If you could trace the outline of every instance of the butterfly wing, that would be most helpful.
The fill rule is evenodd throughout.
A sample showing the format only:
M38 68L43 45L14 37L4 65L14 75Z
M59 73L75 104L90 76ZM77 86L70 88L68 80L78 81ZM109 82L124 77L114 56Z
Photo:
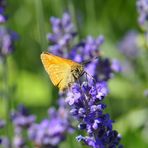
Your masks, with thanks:
M62 58L59 57L48 53L42 53L41 55L41 59L45 69L49 76L51 80L54 85L59 87L60 90L63 90L67 88L69 84L69 82L74 81L74 79L71 73L71 65L75 63L74 62L70 60Z
M70 70L71 70L69 66L65 64L52 64L48 69L48 73L50 77L50 78L54 85L59 87L60 90L63 90L67 88L68 86L69 81L68 81L71 76Z

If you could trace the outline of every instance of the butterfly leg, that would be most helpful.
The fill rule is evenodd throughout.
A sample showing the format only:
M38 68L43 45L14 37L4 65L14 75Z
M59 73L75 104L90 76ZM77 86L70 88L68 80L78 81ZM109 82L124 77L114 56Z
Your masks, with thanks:
M74 96L74 94L72 88L73 83L68 83L68 91L73 93Z

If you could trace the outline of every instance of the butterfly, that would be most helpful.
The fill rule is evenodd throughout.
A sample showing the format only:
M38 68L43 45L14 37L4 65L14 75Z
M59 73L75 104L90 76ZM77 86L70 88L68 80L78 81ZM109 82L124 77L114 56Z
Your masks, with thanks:
M82 64L80 64L69 59L68 59L53 55L53 54L45 52L44 51L41 55L41 60L45 69L45 70L48 74L53 84L58 87L60 91L63 91L70 87L73 83L77 80L85 73L84 69L84 65Z

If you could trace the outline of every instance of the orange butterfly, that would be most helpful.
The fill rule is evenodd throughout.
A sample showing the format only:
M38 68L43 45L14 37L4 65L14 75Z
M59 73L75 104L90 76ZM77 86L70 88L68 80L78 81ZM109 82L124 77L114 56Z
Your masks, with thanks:
M41 55L41 60L45 69L49 76L53 84L59 88L61 92L62 91L63 91L69 87L78 79L85 73L83 64L80 64L71 60L59 57L52 54L51 53L43 52Z

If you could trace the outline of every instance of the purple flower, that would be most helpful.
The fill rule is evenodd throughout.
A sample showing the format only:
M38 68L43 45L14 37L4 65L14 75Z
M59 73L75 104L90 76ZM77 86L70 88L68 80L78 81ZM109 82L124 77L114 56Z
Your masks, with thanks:
M17 38L18 40L18 35L16 33L9 30L4 26L5 24L2 26L0 26L0 58L9 54L12 53L13 50L14 42ZM0 24L3 23L5 23L7 18L6 19L5 12L6 4L6 0L0 0Z
M27 137L23 135L25 134L23 133L26 133L26 129L28 130L29 127L35 122L36 118L34 115L30 115L27 109L24 105L19 105L17 109L17 111L13 111L11 114L11 117L14 129L14 135L12 141L13 139L12 143L13 141L13 146L16 148L22 148L26 145Z
M29 114L27 109L22 105L20 105L19 107L18 105L18 110L16 112L12 112L11 116L13 124L16 126L24 128L27 128L31 126L31 124L33 124L36 119L37 118L33 115L31 115Z
M148 23L148 0L137 0L137 3L136 3L139 15L139 20L138 18L139 24L143 26L144 24Z
M78 136L77 139L78 141L82 141L87 145L94 148L103 147L114 147L118 146L121 138L119 134L115 131L112 128L112 124L113 122L110 118L109 114L104 114L103 112L106 107L106 105L102 103L102 101L108 93L109 91L106 82L94 83L87 81L89 82L84 82L80 85L76 84L72 87L72 91L68 93L66 101L71 107L71 113L79 122L78 128L81 130L85 130L86 131L88 136ZM71 103L71 99L73 100Z
M1 137L1 146L5 148L9 148L10 146L10 142L8 138L6 137Z
M26 143L26 142L21 131L20 132L19 134L18 132L16 133L15 134L13 138L13 146L16 148L24 148L24 147Z
M115 72L121 72L122 71L122 67L120 61L116 59L113 59L111 62L111 69Z
M34 143L40 147L55 147L59 145L66 137L66 133L71 131L72 128L71 127L69 124L67 113L67 110L64 108L62 107L61 106L57 112L54 108L52 108L48 111L49 113L49 120L48 118L43 120L38 124L33 124L30 128L28 133L30 138Z
M6 16L4 15L5 11L6 4L6 0L0 0L0 23L5 23L6 21Z
M4 23L6 22L5 10L6 8L6 0L0 0L0 25L1 23L0 30L0 61L2 58L2 62L4 58L4 62L6 57L7 59L7 55L11 53L12 53L12 52L14 48L13 49L14 42L17 38L18 37L16 33L11 31L6 27ZM6 148L12 147L11 146L11 142L9 135L10 135L12 134L8 134L8 137L2 137L0 140L1 145ZM5 123L4 121L0 121L0 128L4 127ZM6 125L7 131L7 132L11 132L7 130L9 129ZM7 92L4 91L4 95L6 92L6 94L9 92L5 91ZM7 114L7 118L9 118L9 114ZM11 108L9 109L8 108L7 112L10 110L11 110ZM8 98L8 104L10 103ZM3 66L4 66L8 67L4 64ZM6 85L8 85L7 83Z
M137 32L133 31L128 31L130 32L127 32L123 39L120 41L119 45L119 49L121 52L122 53L128 58L130 59L134 59L139 55L139 51L137 50L139 50L137 42Z
M14 46L14 42L17 38L17 37L16 33L10 31L4 27L1 26L0 29L0 57L3 56L5 56L13 52L14 47L12 46Z
M56 55L64 55L64 57L67 57L67 52L69 49L71 42L75 36L76 34L75 28L72 22L71 23L71 18L69 14L68 13L64 13L62 19L60 19L55 17L51 17L50 21L52 25L52 29L53 33L49 33L47 36L47 37L49 41L52 45L49 47L49 51L54 53Z
M99 56L99 51L100 47L103 43L104 42L104 38L101 34L101 36L96 37L98 38L93 38L92 36L88 36L86 39L79 43L75 46L73 48L70 54L70 57L68 58L70 58L77 62L84 62L88 60L94 60L92 59ZM81 56L82 55L84 56Z

